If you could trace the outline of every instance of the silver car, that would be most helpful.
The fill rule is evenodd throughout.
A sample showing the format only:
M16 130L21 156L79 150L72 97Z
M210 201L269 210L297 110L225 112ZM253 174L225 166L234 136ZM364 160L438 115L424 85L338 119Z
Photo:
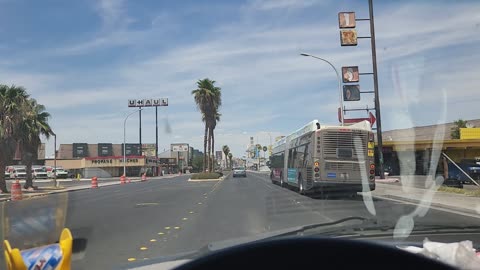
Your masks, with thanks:
M238 167L233 169L233 177L241 176L242 177L247 177L245 168L243 167Z

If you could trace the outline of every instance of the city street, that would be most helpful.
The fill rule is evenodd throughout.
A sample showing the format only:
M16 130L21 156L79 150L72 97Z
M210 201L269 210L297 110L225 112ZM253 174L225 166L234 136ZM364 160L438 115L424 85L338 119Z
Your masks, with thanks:
M153 179L149 181L62 193L20 202L7 202L4 206L8 220L27 220L29 213L41 213L41 208L46 205L67 204L66 209L65 226L72 230L74 238L84 238L88 240L86 252L83 259L72 261L73 269L110 269L122 267L131 263L183 252L196 250L207 244L212 242L253 235L270 231L314 223L329 222L352 216L373 217L367 210L361 197L321 199L302 196L295 192L272 184L265 174L247 172L247 178L236 178L228 177L223 181L190 182L187 175L164 179ZM392 201L375 199L376 215L383 220L397 220L402 215L414 211L415 205ZM416 218L416 222L435 224L449 222L474 224L479 222L477 218L431 209L423 218ZM23 242L12 239L13 246L19 246ZM30 208L28 213L22 211L26 205Z

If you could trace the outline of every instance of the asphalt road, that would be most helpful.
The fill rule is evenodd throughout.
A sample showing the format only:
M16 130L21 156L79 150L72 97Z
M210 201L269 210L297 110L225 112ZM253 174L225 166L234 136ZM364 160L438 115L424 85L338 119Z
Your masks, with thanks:
M336 197L328 199L305 197L295 192L272 184L264 175L249 172L247 178L228 178L220 182L188 182L188 176L184 176L106 187L94 190L86 190L57 194L41 198L18 202L7 202L3 208L4 213L3 221L9 225L6 231L14 231L7 235L14 247L23 247L33 238L50 234L50 238L58 238L59 232L42 230L42 226L31 222L34 220L48 228L58 227L62 224L71 229L75 238L88 238L87 248L83 258L73 261L73 269L113 269L136 262L197 249L212 242L253 235L274 230L314 223L328 222L351 216L374 217L366 208L361 197L351 198ZM480 219L432 209L423 217L414 219L417 223L434 224L479 224ZM413 212L416 206L393 201L375 200L375 213L378 218L384 220L396 220L403 215ZM56 216L58 224L50 223L39 218L48 215ZM28 229L17 224L27 224L37 231L33 233L24 232ZM56 209L51 212L44 209Z

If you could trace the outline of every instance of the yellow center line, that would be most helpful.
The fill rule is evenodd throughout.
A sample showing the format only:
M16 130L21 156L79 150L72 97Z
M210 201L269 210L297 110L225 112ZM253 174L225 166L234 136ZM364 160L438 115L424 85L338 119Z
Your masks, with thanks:
M140 251L141 249L143 251L149 249L146 247L140 247Z
M127 260L130 262L134 261L137 259L135 258L128 258Z

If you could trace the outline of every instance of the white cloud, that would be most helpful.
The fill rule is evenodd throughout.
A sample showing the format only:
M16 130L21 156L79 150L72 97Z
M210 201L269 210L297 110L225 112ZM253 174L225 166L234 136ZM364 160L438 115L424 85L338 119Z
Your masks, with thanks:
M314 59L299 56L299 52L308 52L328 59L337 67L348 65L359 65L367 73L371 67L369 40L362 40L357 48L343 48L339 46L336 21L319 21L304 23L293 23L286 27L267 24L260 20L246 26L242 20L207 31L202 39L161 51L150 51L143 60L132 60L126 64L111 66L102 78L103 85L97 88L98 78L90 79L84 76L92 84L91 89L71 85L67 90L54 85L66 85L70 75L62 79L59 75L18 73L10 72L14 82L43 90L35 93L49 108L60 109L86 107L85 118L96 117L87 110L96 108L103 103L118 103L122 110L127 99L138 96L169 96L171 106L165 109L170 113L173 133L163 138L175 140L175 135L202 148L203 131L199 113L195 111L190 91L195 87L195 80L207 77L215 78L224 91L223 119L218 126L218 143L230 143L235 152L240 152L248 142L249 135L259 129L274 130L285 133L314 118L327 123L335 123L338 98L335 74L328 65ZM377 41L382 103L386 119L404 107L417 104L434 104L439 101L434 92L441 87L446 89L450 103L466 101L475 96L475 88L479 80L474 72L480 68L478 57L469 57L475 51L470 44L478 42L479 36L473 34L480 15L470 6L459 4L453 9L420 4L410 5L398 8L398 3L391 3L385 8L376 10ZM108 30L78 45L63 48L67 54L88 53L98 49L123 44L131 45L146 42L156 36L156 30L132 31L124 28L123 19L127 14L121 2L105 1L99 4L99 11ZM273 10L283 8L296 8L316 4L316 1L255 1L249 3L257 10ZM94 137L110 138L122 133L116 118L114 125L98 120L90 124L97 127ZM398 97L392 78L391 66L396 66L401 74L402 89L414 95L403 103ZM89 131L81 128L65 129L66 138L90 137ZM457 115L466 114L476 105L472 103L452 112ZM361 86L367 90L370 86L369 77L362 77ZM57 127L68 126L67 118L60 120L54 118ZM165 20L165 15L160 14L151 24ZM395 127L396 123L384 121L384 127ZM288 119L299 122L279 123L278 119ZM364 25L359 27L359 32L369 33ZM435 51L447 48L451 55ZM465 57L461 58L457 50L465 50ZM434 18L442 18L431 23Z

